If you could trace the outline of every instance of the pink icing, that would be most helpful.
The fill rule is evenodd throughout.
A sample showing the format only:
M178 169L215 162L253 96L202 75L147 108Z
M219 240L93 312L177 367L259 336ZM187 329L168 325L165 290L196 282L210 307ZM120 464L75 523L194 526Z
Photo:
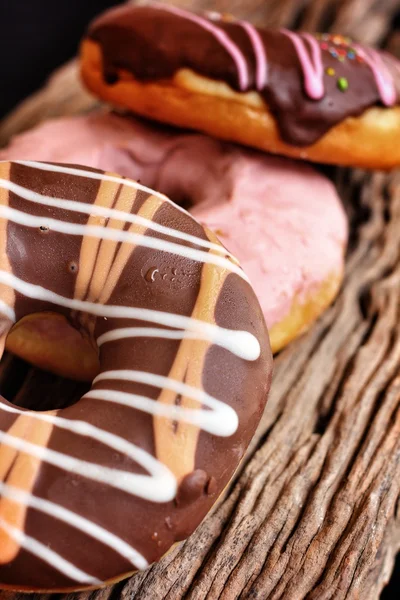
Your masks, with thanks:
M258 90L260 91L266 86L268 78L268 67L266 53L262 40L256 28L248 22L240 21L240 25L245 29L250 39L256 59L256 85Z
M239 86L242 91L246 90L249 85L249 77L247 64L244 56L238 47L225 32L205 19L193 13L188 12L173 6L156 4L155 7L171 12L181 17L192 21L205 29L214 35L232 57L237 67L239 82Z
M296 50L303 69L305 90L311 99L318 100L324 96L323 67L320 46L315 38L308 33L298 34L285 29L280 30L290 38ZM311 49L311 58L306 48L303 38L308 41Z
M295 295L301 299L314 290L331 274L340 271L343 265L343 252L347 237L347 223L341 203L331 182L306 164L247 150L198 134L167 132L134 119L99 113L86 116L66 118L50 121L29 132L16 137L8 148L0 152L0 159L29 159L81 164L113 171L132 178L166 193L177 201L190 198L194 205L191 211L195 217L217 232L221 240L231 252L238 256L257 293L269 327L280 321L289 311Z
M387 106L393 106L396 102L397 96L393 78L390 72L378 52L371 48L363 48L356 44L355 46L359 54L370 68L374 76L376 84L380 94L382 102ZM392 62L396 64L397 60Z

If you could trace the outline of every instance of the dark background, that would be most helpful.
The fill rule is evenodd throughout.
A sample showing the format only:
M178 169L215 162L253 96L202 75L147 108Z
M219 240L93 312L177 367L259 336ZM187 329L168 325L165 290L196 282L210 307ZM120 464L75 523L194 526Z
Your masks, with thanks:
M0 0L0 118L8 112L23 98L42 86L51 71L75 54L81 37L89 21L97 14L110 7L122 3L116 0Z
M18 102L42 86L52 71L75 54L82 36L89 21L97 14L110 7L122 3L120 0L0 0L0 80L1 84L0 101L0 118L13 109ZM400 559L398 559L395 572L389 585L381 596L382 600L400 600Z

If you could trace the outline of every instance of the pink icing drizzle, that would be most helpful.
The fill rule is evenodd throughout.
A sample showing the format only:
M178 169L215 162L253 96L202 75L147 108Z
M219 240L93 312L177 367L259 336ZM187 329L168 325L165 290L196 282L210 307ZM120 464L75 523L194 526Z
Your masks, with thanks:
M267 85L268 69L266 53L261 37L256 28L248 22L240 21L239 23L246 31L250 39L256 59L256 85L258 90L261 90Z
M282 33L289 37L295 48L303 70L305 91L311 99L320 100L324 95L324 72L320 46L317 40L308 33L297 34L286 29L281 29ZM237 69L240 90L245 91L249 86L249 72L247 63L244 55L240 49L224 31L204 18L174 6L154 3L154 7L167 11L193 22L210 32L221 44L233 59ZM397 95L392 75L377 51L363 48L357 44L353 44L359 54L370 68L372 72L383 103L387 106L392 106L396 103ZM239 25L243 27L250 39L256 59L256 71L255 78L257 90L261 91L268 83L268 65L266 51L260 35L255 27L246 21L237 21ZM305 40L309 43L311 54L307 48ZM395 68L400 69L397 63Z
M305 89L310 98L317 100L321 99L324 95L323 72L323 67L320 47L316 39L309 33L297 34L285 29L280 30L290 38L296 50L303 69L305 84ZM309 42L311 49L311 58L308 52L303 39L304 38Z
M242 91L247 89L249 85L249 77L247 64L243 54L238 47L225 32L205 19L201 17L170 5L156 5L156 7L173 13L180 17L185 18L199 25L214 35L226 50L230 54L236 65L238 73L239 86Z
M374 76L377 87L381 97L382 102L387 106L393 106L396 102L397 96L392 75L382 59L379 55L378 52L370 48L369 49L365 49L355 44L358 53L365 62L370 68Z

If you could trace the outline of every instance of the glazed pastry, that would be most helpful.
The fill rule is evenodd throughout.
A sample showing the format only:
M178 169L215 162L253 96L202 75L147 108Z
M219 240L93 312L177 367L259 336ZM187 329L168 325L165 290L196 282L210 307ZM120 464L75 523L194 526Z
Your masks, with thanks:
M229 250L239 257L242 266L253 284L269 328L272 350L276 352L306 329L334 299L342 280L347 233L347 221L340 201L332 184L308 165L247 150L201 135L161 129L135 119L100 113L86 116L49 121L36 129L15 138L12 144L1 153L0 157L20 158L83 163L94 167L114 170L162 191L189 209L192 214L205 225L217 232L220 239Z
M99 353L99 371L90 390L73 406L43 413L18 409L0 396L0 587L22 590L62 590L95 587L120 578L160 558L175 542L188 536L205 516L232 476L254 432L264 407L270 382L272 359L264 320L255 295L236 259L218 241L216 236L164 196L128 179L90 168L27 161L0 164L1 257L0 276L1 344L14 323L41 311L50 311L78 330ZM34 346L31 335L26 357L34 363L46 334L42 328ZM66 354L58 348L69 340L53 343L54 370ZM16 332L24 337L23 323ZM47 312L50 329L53 317Z
M237 142L274 153L320 162L388 169L400 164L400 147L397 141L400 136L400 62L390 55L360 45L343 36L298 34L285 30L275 31L256 28L249 23L211 13L200 16L165 4L152 4L148 6L127 6L111 10L93 22L82 45L81 59L83 80L93 93L115 105L154 119L182 127L196 129L223 139Z

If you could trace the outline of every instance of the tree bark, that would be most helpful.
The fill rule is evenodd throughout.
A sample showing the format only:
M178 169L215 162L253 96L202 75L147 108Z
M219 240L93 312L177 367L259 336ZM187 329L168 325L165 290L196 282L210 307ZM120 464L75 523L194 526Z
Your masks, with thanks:
M61 596L66 600L154 599L231 600L236 598L302 600L355 599L376 600L389 578L400 540L400 174L367 174L357 170L327 169L342 195L351 223L351 240L344 283L339 298L309 332L276 357L274 380L266 411L246 457L224 498L188 540L179 545L159 563L119 584L96 592ZM395 15L400 13L400 2L387 0L254 0L221 2L178 2L184 6L228 9L257 23L303 27L307 29L340 31L372 44L386 41L391 48L399 49L399 33L392 29ZM72 64L52 79L48 87L24 104L0 128L0 140L51 115L80 112L92 108L94 101L80 89L76 76L76 64ZM0 600L16 600L20 596L0 592Z

